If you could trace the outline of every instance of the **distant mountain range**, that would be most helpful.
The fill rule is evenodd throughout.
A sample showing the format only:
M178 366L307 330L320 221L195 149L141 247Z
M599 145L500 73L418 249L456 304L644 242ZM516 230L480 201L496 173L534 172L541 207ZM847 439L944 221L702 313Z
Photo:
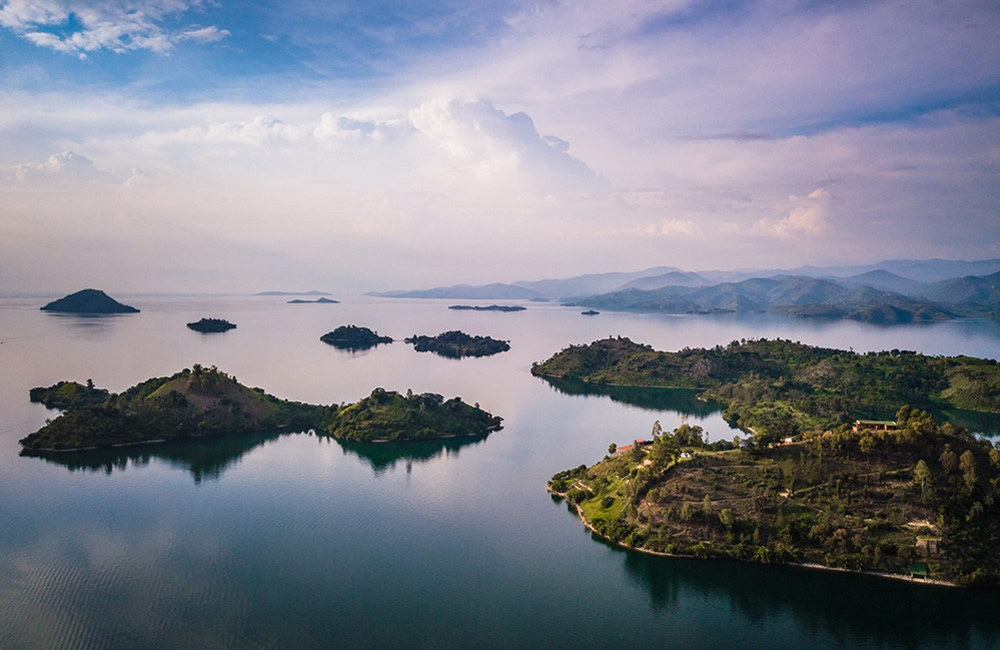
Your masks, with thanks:
M385 297L511 300L554 298L574 305L612 310L657 311L672 313L703 313L769 311L804 317L846 318L887 323L942 320L960 317L1000 317L1000 259L968 262L935 259L887 261L868 266L802 267L791 270L706 271L695 273L672 267L656 267L632 273L587 274L571 278L482 285L460 285L413 291L398 291L368 294Z

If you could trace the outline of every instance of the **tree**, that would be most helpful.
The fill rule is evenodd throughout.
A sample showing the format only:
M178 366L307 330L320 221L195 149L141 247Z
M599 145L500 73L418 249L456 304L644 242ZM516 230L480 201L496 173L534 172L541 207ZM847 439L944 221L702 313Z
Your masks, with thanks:
M931 482L933 477L930 469L923 459L920 459L913 470L914 483L920 485L921 489L921 495L924 496L926 485Z
M713 510L713 505L710 496L706 494L703 501L703 513L706 517L711 515Z
M959 466L963 474L963 479L965 483L967 491L971 494L978 480L975 455L970 450L966 450L961 456L959 460Z
M651 433L652 440L656 440L663 432L662 427L659 421L660 420L656 420L653 425Z
M720 522L726 529L731 531L735 523L735 517L731 508L724 508L720 511L719 516Z
M947 473L954 472L958 464L956 455L952 450L950 444L946 444L942 452L939 457L939 462L943 470Z
M609 444L608 449L608 454L611 455L615 454L617 450L617 444L613 442Z

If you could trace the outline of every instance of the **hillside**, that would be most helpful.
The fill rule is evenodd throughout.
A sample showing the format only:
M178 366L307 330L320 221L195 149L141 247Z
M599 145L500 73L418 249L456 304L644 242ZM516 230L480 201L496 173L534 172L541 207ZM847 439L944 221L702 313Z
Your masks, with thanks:
M67 408L66 412L19 442L28 450L61 450L93 448L222 433L238 433L283 428L311 428L326 414L326 408L282 400L239 384L235 379L215 369L195 366L170 376L150 379L119 394L106 393L106 399L98 403L94 400L68 402L60 398L73 385L63 382L47 389L34 389L31 394L32 400ZM79 387L72 392L81 393Z
M897 413L898 431L857 433L847 430L813 435L798 443L760 450L741 448L725 441L706 446L698 428L684 424L672 433L661 433L656 422L651 443L618 451L613 444L603 462L558 473L550 480L548 489L569 499L588 526L611 542L651 552L755 561L808 563L827 567L899 575L916 574L965 585L997 584L1000 579L1000 562L995 551L1000 545L1000 453L989 443L937 423L924 412L905 407Z
M609 385L695 388L703 390L702 397L726 404L724 416L731 424L753 432L755 442L762 445L807 431L820 431L862 418L876 417L909 404L923 408L944 407L1000 413L1000 366L996 361L963 357L932 357L901 350L861 354L848 351L814 347L788 341L748 340L708 349L686 349L676 352L661 352L623 338L609 338L581 346L572 346L531 367L533 375Z

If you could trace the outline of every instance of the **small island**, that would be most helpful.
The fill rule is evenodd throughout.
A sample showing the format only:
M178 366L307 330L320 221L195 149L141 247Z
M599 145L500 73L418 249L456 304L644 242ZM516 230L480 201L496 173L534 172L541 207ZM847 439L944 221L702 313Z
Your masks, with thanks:
M405 396L376 387L369 396L352 405L341 408L334 414L326 428L327 432L335 438L358 442L383 442L468 437L483 437L501 428L502 419L482 410L476 405L467 405L458 397L445 401L441 395L427 393L418 395L409 390Z
M139 309L119 302L109 296L103 291L95 289L85 289L48 303L39 309L44 311L93 315L132 313L139 313Z
M338 326L335 330L321 336L320 340L339 349L354 350L362 350L371 348L381 344L393 343L393 338L386 336L381 336L376 332L366 327L351 325Z
M447 401L433 393L415 395L408 390L406 397L378 388L356 404L323 406L279 399L258 388L250 388L214 367L207 368L197 365L170 376L150 379L117 394L95 388L89 379L86 386L73 382L61 382L47 388L35 388L30 391L31 400L65 411L40 429L19 441L25 454L78 451L197 438L210 435L310 430L342 440L361 442L401 441L484 436L501 428L502 419L456 397Z
M1000 585L1000 449L948 424L940 424L924 411L903 406L892 421L866 422L761 448L746 440L706 442L700 427L683 424L671 433L662 431L657 421L650 436L619 447L612 442L604 459L591 467L581 466L558 473L549 481L548 490L567 499L590 530L612 543L653 554L734 559L766 563L787 563L967 586Z
M592 309L591 309L580 312L582 315L591 316L600 314L600 312Z
M448 331L433 337L416 335L405 339L406 343L413 344L418 352L430 351L449 358L476 357L488 356L509 350L510 346L508 342L491 338L487 336L472 336L460 331Z
M447 307L451 310L491 311L502 312L516 312L526 310L526 307L517 305L501 305L493 304L488 306L458 305L454 305Z
M315 300L297 299L293 299L286 302L289 304L339 304L339 300L330 299L325 297L321 297Z
M201 333L221 333L236 328L236 325L224 319L210 318L203 318L198 321L187 323L188 328Z

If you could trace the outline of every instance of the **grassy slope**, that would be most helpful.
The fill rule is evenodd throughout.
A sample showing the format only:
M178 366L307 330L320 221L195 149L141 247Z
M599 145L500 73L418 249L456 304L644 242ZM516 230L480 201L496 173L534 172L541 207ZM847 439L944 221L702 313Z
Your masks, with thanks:
M927 415L915 411L912 428L906 434L865 437L849 433L819 435L807 442L752 453L746 450L716 451L688 448L696 456L678 461L676 455L658 454L656 444L651 451L618 453L589 468L583 466L555 475L548 487L577 503L585 520L600 534L614 542L648 551L761 561L795 561L856 570L902 573L915 561L927 561L934 577L964 583L997 583L1000 571L996 552L1000 539L996 518L1000 457L988 444L931 424ZM974 466L971 476L962 462L951 466L941 457L946 444L956 459L968 452ZM913 470L922 459L931 472L923 483ZM926 539L938 540L937 547L925 548Z

